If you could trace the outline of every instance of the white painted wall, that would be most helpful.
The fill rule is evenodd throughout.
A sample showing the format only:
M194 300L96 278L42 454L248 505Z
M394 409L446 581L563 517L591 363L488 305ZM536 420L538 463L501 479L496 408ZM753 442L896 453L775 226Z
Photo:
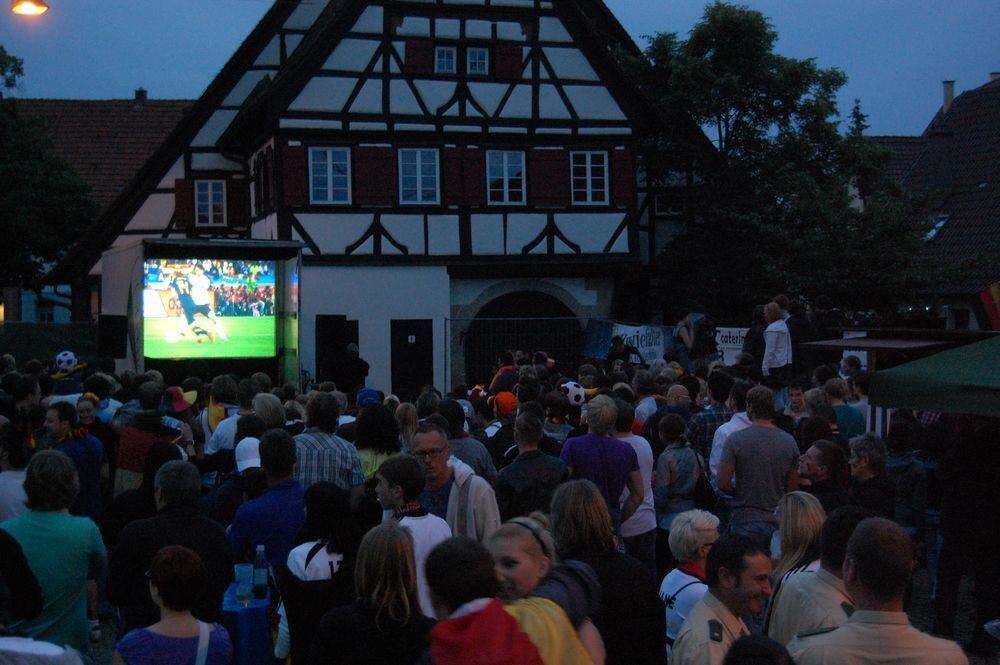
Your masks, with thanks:
M315 376L316 351L315 344L315 318L317 314L343 315L359 322L359 353L372 366L366 385L386 391L391 388L391 335L390 322L394 319L432 319L434 328L434 384L444 386L445 348L445 321L450 311L450 287L447 268L443 266L384 267L306 266L302 269L300 286L301 314L299 335L301 367Z
M495 279L469 279L453 280L451 284L451 304L456 307L467 306L474 302L485 290L505 280ZM599 290L588 287L584 277L568 277L566 278L546 278L537 280L554 285L567 292L583 307L594 307L598 306ZM564 303L571 307L572 303Z
M141 369L142 347L141 312L143 293L143 246L140 240L123 247L113 248L103 253L101 261L103 272L101 283L101 314L128 316L130 325L129 330L130 341L127 347L127 359L116 361L118 371L126 368Z

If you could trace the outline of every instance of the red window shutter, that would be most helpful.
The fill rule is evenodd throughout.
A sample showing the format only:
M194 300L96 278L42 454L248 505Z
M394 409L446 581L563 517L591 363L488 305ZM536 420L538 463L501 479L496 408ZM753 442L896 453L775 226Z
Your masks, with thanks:
M442 198L442 204L449 205L465 205L465 187L463 169L462 149L456 148L445 148L441 154Z
M465 149L463 157L463 184L466 204L472 206L486 206L486 170L485 153L483 149Z
M285 205L289 207L298 207L307 205L309 201L309 185L307 148L303 146L287 146L282 147L282 167L284 199Z
M396 205L398 198L398 176L396 162L396 154L393 148L385 147L363 146L354 150L353 180L355 187L355 200L358 205L366 206L389 207Z
M175 224L178 229L189 229L195 227L194 188L194 181L187 179L177 179L174 184L175 202L175 209L174 216Z
M615 207L628 207L633 201L636 175L634 162L631 150L612 150L612 202Z
M523 70L523 51L521 45L511 44L502 44L496 47L496 74L497 78L506 79L521 79Z
M566 149L554 150L536 150L530 150L529 156L528 173L530 188L529 199L532 205L545 207L566 206L570 205L570 174L569 153Z
M249 185L245 179L233 179L226 182L227 192L227 215L228 227L236 229L248 229L250 224L249 203Z
M435 53L433 41L427 40L412 39L406 41L404 62L405 72L409 74L418 74L422 75L433 74L434 70L434 57Z

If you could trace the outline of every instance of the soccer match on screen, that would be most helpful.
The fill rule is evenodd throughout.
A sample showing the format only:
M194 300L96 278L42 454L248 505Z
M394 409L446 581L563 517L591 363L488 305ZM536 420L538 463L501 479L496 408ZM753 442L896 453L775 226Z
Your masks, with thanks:
M144 263L143 327L144 355L151 358L271 357L275 351L275 262L261 261L191 259L151 259Z

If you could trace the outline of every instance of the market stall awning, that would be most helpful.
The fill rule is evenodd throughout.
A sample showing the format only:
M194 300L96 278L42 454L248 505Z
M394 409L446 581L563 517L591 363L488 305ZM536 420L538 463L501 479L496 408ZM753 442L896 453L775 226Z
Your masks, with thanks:
M870 398L871 403L879 407L900 408L971 414L1000 417L1000 335L982 341L946 351L883 371L876 372L873 377Z

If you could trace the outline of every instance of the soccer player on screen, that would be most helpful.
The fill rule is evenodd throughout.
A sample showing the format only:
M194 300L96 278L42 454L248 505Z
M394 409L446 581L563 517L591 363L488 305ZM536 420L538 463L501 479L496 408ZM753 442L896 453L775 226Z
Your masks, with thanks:
M227 336L221 322L211 310L211 296L209 292L211 282L202 265L196 263L192 272L188 276L188 280L191 286L191 295L194 305L194 314L200 314L212 321L221 340L228 341Z
M188 330L194 333L200 344L202 337L207 337L211 342L215 343L215 335L210 331L205 329L195 317L198 312L198 307L195 303L192 293L192 286L187 275L177 272L170 285L177 295L180 306L187 324L187 331L182 325L179 335L186 336Z

